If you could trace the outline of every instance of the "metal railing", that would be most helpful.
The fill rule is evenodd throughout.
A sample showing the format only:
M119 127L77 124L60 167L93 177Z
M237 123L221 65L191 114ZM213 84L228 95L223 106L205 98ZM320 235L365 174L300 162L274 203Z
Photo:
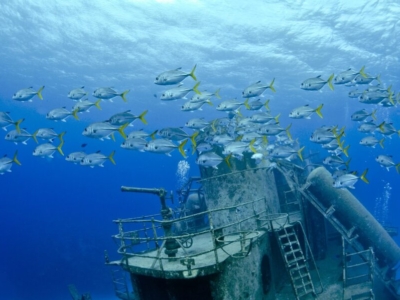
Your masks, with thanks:
M242 257L248 254L252 241L258 236L256 232L258 228L257 219L262 215L266 214L268 210L256 211L256 204L263 201L267 209L267 199L263 197L258 199L220 208L213 209L187 216L168 220L162 219L160 214L144 217L113 220L118 226L119 232L112 237L119 242L118 253L122 255L122 264L129 268L129 259L135 257L152 259L151 269L165 272L165 262L178 261L182 264L182 269L187 271L188 278L197 270L203 266L195 266L195 258L212 253L216 271L220 269L219 265L228 255L232 257ZM175 257L162 256L162 252L168 240L176 240L182 251L177 252ZM203 222L202 226L186 231L180 231L181 224L186 222ZM229 220L218 227L214 226L216 215L228 212ZM195 247L188 251L201 235L210 247ZM164 227L171 227L173 235L165 236ZM229 247L235 243L239 247ZM239 251L231 254L230 250Z

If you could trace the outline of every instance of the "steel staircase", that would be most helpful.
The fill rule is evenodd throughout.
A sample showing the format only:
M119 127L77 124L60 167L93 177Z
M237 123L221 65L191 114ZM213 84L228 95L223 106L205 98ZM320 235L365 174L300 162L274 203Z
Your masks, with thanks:
M282 256L284 259L286 268L291 278L292 285L297 299L301 299L307 295L312 295L314 298L316 295L314 287L311 276L309 272L306 260L295 230L294 225L287 225L283 227L283 228L276 232L276 234Z

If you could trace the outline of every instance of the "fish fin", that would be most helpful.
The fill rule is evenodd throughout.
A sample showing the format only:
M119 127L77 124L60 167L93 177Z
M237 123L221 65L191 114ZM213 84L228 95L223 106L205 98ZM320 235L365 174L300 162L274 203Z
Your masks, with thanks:
M297 153L301 161L303 161L302 152L305 148L305 146L302 147L302 148L297 151Z
M17 157L18 153L18 150L16 150L14 154L13 159L12 161L17 164L20 165L21 165L21 164L18 159Z
M115 142L116 141L115 138L114 133L111 133L110 135L112 140ZM108 135L106 138L109 139Z
M397 173L400 173L400 163L396 164L395 166Z
M333 87L332 81L334 77L334 74L330 75L330 76L327 81L329 88L333 91L334 89L334 85Z
M32 138L36 141L34 142L38 143L37 137L36 136L39 130L37 130L32 134Z
M191 77L196 81L197 81L197 79L194 73L196 69L196 65L197 66L196 64L191 71L189 75Z
M124 130L129 124L130 123L126 123L124 124L118 128L118 131L125 140L127 137L124 131Z
M247 98L244 103L244 104L246 108L246 109L250 110L251 108L249 104L248 105L249 98Z
M57 147L57 151L63 156L64 156L64 154L62 150L62 145L63 147L64 142L62 138L62 135L61 134L63 134L62 132L60 135L59 137L60 139L60 143Z
M293 124L291 124L287 126L285 130L286 130L286 133L289 139L292 140L292 135L291 137L290 131L289 131L292 125Z
M38 90L37 94L40 100L43 100L43 97L41 93L45 86L43 86Z
M359 72L362 77L367 78L368 77L365 73L364 71L365 67L364 65Z
M278 123L279 125L279 118L281 114L279 113L278 115L274 117L274 118L277 124Z
M98 100L94 103L96 107L100 110L102 110L101 106L100 105L101 99Z
M256 139L255 138L250 142L249 146L250 150L254 153L258 153L257 152L253 145L255 143Z
M113 157L114 157L115 151L112 151L110 155L107 157L111 162L112 163L115 165L116 165L115 161Z
M348 146L342 149L344 154L346 155L347 158L348 156L348 150L350 146L349 144ZM343 142L342 146L344 144L344 140Z
M273 78L273 79L269 86L268 86L273 92L277 92L276 91L273 85L275 80L275 78Z
M200 84L200 82L197 82L193 88L192 90L197 94L201 95L201 93L198 89L198 87Z
M158 131L159 130L155 130L154 132L150 134L151 139L154 140L155 140L155 136Z
M61 132L58 136L58 137L61 143L64 143L63 136L65 135L66 131Z
M25 119L23 118L21 119L16 121L14 124L18 133L19 133L21 132L19 124L20 125ZM7 131L4 127L3 129L5 129Z
M371 114L372 119L375 120L376 120L376 115L377 109L375 109Z
M145 118L144 118L148 111L149 110L146 110L140 114L139 117L139 118L142 122L143 123L146 125L148 124Z
M324 118L323 117L321 110L323 106L323 104L321 104L321 105L317 107L315 111L320 118Z
M130 90L127 90L122 93L120 95L124 102L127 102L126 96ZM111 102L111 99L110 100Z
M382 123L377 126L381 131L382 133L383 131L383 126L384 126L386 122L384 120Z
M213 106L213 103L209 100L208 100L204 102L211 106ZM202 110L201 107L200 110Z
M188 139L185 139L178 147L178 149L181 154L185 159L186 157L186 156L185 152L183 148L186 144ZM194 145L196 145L195 143Z
M369 184L369 182L367 178L366 177L367 171L368 173L368 167L362 174L360 177L365 183Z
M264 104L264 106L268 112L270 110L269 105L269 103L270 99L267 99Z
M229 168L230 169L231 169L230 160L231 156L232 158L232 153L230 154L224 158L224 160L228 166Z
M219 90L218 88L214 94L216 98L217 97L219 99L221 99L221 97L219 93L220 91L220 87Z
M385 140L383 137L379 142L380 145L383 150L384 146L383 144Z
M194 148L196 148L197 144L195 138L198 136L199 132L197 131L195 132L194 132L192 136L190 136L191 141Z

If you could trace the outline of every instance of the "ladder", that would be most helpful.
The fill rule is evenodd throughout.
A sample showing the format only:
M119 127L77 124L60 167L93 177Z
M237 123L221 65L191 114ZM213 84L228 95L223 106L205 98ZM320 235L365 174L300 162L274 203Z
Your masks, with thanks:
M126 280L126 276L125 272L121 271L120 269L116 270L112 270L112 279L116 296L120 299L127 300L134 299L132 294L130 294ZM123 272L123 275L119 274L117 274L121 272Z
M304 295L312 295L315 299L316 294L310 273L309 272L305 257L296 233L295 229L293 225L286 225L281 229L276 232L278 242L282 256L284 259L286 268L290 276L292 285L297 299L301 299Z

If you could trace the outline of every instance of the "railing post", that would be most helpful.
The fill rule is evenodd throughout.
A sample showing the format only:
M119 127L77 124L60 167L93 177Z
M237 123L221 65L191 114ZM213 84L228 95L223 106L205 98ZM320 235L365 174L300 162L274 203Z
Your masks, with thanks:
M214 231L215 231L214 228L212 217L210 212L209 211L208 215L210 227L211 236L213 245L215 260L216 264L216 268L218 271L220 270L219 265L218 255L217 250L216 239Z

